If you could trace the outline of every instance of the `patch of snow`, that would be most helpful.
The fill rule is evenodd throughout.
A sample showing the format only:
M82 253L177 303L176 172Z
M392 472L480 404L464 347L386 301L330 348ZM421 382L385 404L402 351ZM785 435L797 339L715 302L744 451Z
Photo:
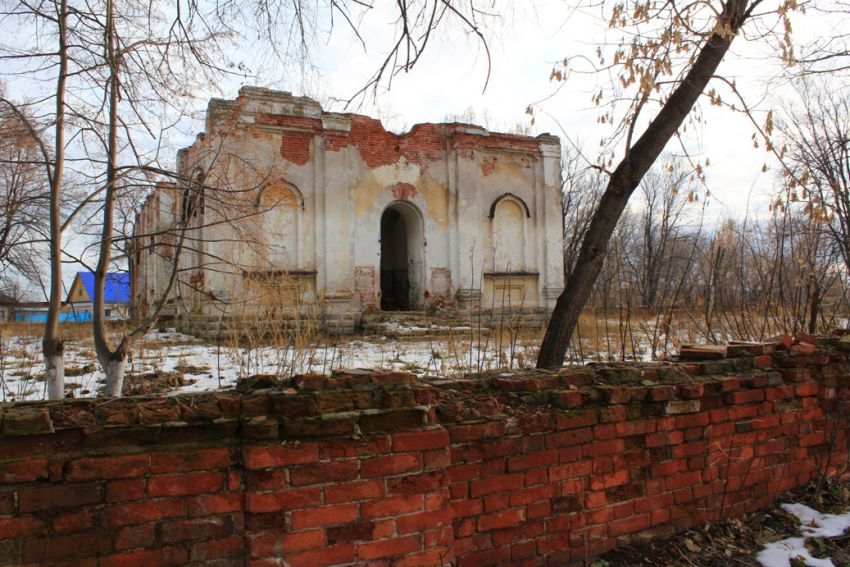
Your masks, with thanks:
M797 558L804 561L808 567L836 567L830 559L821 559L813 557L805 546L806 538L828 538L841 536L850 526L850 512L843 514L823 514L807 506L800 504L781 504L782 508L799 519L803 537L794 537L767 544L756 558L764 567L790 567L793 559Z

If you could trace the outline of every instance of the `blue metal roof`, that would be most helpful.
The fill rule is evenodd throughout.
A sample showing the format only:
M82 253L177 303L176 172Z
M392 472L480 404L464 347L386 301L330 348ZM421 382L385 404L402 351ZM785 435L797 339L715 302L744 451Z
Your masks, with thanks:
M105 298L104 300L106 304L130 304L130 276L126 273L107 273L105 285ZM94 281L95 277L93 272L76 272L92 301L94 298Z

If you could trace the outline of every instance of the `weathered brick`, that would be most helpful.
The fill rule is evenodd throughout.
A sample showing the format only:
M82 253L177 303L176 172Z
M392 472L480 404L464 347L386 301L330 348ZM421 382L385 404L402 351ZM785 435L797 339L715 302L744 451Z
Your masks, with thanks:
M611 536L615 537L644 530L650 526L650 518L648 514L643 514L620 520L612 521L608 526L609 532Z
M321 505L321 487L305 487L301 488L284 490L270 493L250 493L246 495L246 510L250 512L259 513L275 512L300 508L306 508Z
M224 539L212 540L197 542L191 545L189 558L192 563L200 563L219 559L241 557L245 554L245 548L243 538L239 536L232 536Z
M600 422L605 423L615 423L625 421L628 417L628 413L626 407L622 405L617 405L605 408L600 411L599 418Z
M810 382L806 383L802 383L795 386L795 394L799 397L814 396L818 394L820 390L819 386L817 382Z
M380 498L386 495L386 480L378 479L347 483L336 485L323 486L325 502L330 504L355 501L360 500Z
M423 493L437 490L442 487L448 485L449 480L445 473L441 471L435 471L419 474L414 474L405 476L388 478L386 482L388 495L402 494Z
M525 512L523 508L513 508L481 516L478 519L477 524L479 532L502 529L520 524L525 520Z
M219 492L224 486L225 477L223 473L217 472L197 472L179 475L159 476L151 477L148 481L147 491L149 497L174 496L181 496Z
M330 565L355 563L357 557L356 552L356 548L354 544L342 544L344 545L331 546L316 550L305 551L288 555L286 559L288 566L293 567L320 567Z
M666 415L676 415L699 412L701 407L701 400L695 399L696 400L670 401L664 403L664 410Z
M497 492L507 491L517 489L522 487L524 478L522 474L516 473L472 481L470 484L470 493L473 498Z
M519 455L509 458L507 463L509 472L523 471L528 469L542 467L553 464L558 462L558 451L551 450L527 455Z
M702 398L705 393L705 388L704 384L688 384L679 386L678 393L681 398L686 399L693 399Z
M565 430L588 427L596 424L599 418L596 410L589 409L555 415L555 430Z
M357 504L341 504L302 510L296 510L291 513L291 525L293 530L301 530L309 528L338 525L348 523L357 520L360 514Z
M449 435L452 443L458 443L472 441L482 439L499 437L504 434L504 426L502 422L498 421L493 421L477 424L454 426L449 429Z
M628 483L630 479L630 474L628 470L621 470L611 474L594 476L590 479L590 488L593 490L600 490L622 485Z
M141 478L133 478L131 479L117 480L106 483L106 501L111 503L118 502L124 502L143 499L145 494L145 479Z
M490 513L508 508L509 502L509 494L505 492L491 494L483 497L484 509L485 513Z
M546 444L547 448L556 448L586 443L593 439L593 430L589 427L578 429L572 429L556 433L551 433L546 436Z
M107 507L104 511L104 519L107 524L119 526L139 524L170 518L181 517L185 515L185 502L181 500L155 500Z
M639 435L643 435L655 432L657 426L655 420L645 420L641 421L633 421L618 423L615 426L616 434L621 437L625 437Z
M551 499L557 493L557 484L545 484L537 487L523 489L510 493L509 498L509 502L511 507L523 506L533 502Z
M668 445L676 445L681 444L684 440L684 434L680 431L674 431L672 432L662 432L651 434L646 436L646 447L649 448L658 447Z
M424 498L422 494L411 494L409 495L400 495L385 499L368 501L361 504L361 512L364 519L393 516L400 514L422 511L424 508Z
M726 401L730 404L743 404L763 401L765 397L764 391L760 389L755 390L746 390L734 392L726 394Z
M36 535L45 530L45 525L41 520L30 516L16 518L0 518L0 540L18 538L31 535Z
M109 550L110 542L107 538L93 538L87 533L59 536L55 535L49 538L49 546L43 538L26 538L22 540L22 555L24 562L30 562L44 564L50 564L58 562L97 556Z
M18 498L20 512L24 513L65 508L71 507L76 508L87 505L103 502L103 490L100 484L68 484L34 488L20 489Z
M293 486L334 482L339 482L350 481L356 479L358 474L358 462L354 460L332 460L334 461L321 462L292 467L290 470L290 481Z
M130 455L111 457L80 459L70 461L66 467L65 478L69 481L79 481L126 478L140 477L148 472L148 462L149 458L147 454Z
M358 559L366 561L402 555L406 555L412 552L421 550L421 536L417 534L397 538L366 543L359 545L357 551Z
M440 428L426 431L410 432L400 432L392 435L392 449L396 452L421 451L435 449L439 449L448 446L449 442L449 434L447 430Z
M677 390L674 386L655 386L647 389L647 400L657 402L670 400L675 397Z
M582 392L575 390L559 390L557 391L552 391L549 395L553 406L562 409L570 409L580 407L583 402L583 396Z
M680 474L670 476L666 478L665 483L667 490L676 490L681 488L698 484L702 481L702 474L700 470L691 472Z
M47 408L39 407L31 407L22 406L12 411L8 411L4 413L1 423L3 436L28 436L43 433L53 433L54 430L50 412Z
M10 484L30 482L43 479L47 479L49 474L48 469L48 462L44 459L25 461L0 464L0 483Z
M621 439L613 439L603 442L589 443L582 445L582 456L587 457L597 457L607 455L611 455L619 453L623 451L625 447L625 442Z
M156 524L142 524L144 525L133 526L122 528L117 530L114 541L114 546L116 550L120 551L143 548L149 548L153 547L156 537Z
M187 500L187 511L189 516L203 516L236 512L242 510L242 495L237 493L232 494L208 494L196 496Z
M171 473L208 470L212 469L225 468L231 466L230 450L226 448L207 449L184 451L172 451L153 453L151 457L150 469L153 474Z
M212 516L214 517L197 518L159 523L160 541L164 543L192 540L204 540L224 537L233 534L233 523L229 516Z
M242 451L246 469L257 469L309 463L318 461L318 447L312 444L296 446L274 445L247 446Z
M187 549L168 547L159 549L134 551L130 552L124 552L99 558L98 566L105 567L135 567L141 565L183 565L189 563L189 555Z
M396 524L397 524L399 534L414 533L420 533L430 529L442 526L451 526L453 517L450 509L443 509L432 511L410 514L398 517Z
M81 510L76 512L59 515L52 520L53 528L56 533L72 533L87 530L93 527L97 521L97 513L92 510Z
M550 467L549 472L549 477L551 481L556 481L560 480L571 479L588 476L592 473L592 461L586 460L587 461L572 462Z
M418 471L422 469L422 458L420 454L414 453L404 453L400 454L387 456L364 460L361 465L360 474L362 478L371 478L388 476Z
M328 545L333 545L345 543L350 543L366 541L373 539L374 523L370 521L356 521L338 526L328 527L326 530Z
M320 529L290 534L283 533L279 530L267 531L248 535L249 548L251 557L258 557L285 556L295 552L323 548L327 545L327 541L324 529Z

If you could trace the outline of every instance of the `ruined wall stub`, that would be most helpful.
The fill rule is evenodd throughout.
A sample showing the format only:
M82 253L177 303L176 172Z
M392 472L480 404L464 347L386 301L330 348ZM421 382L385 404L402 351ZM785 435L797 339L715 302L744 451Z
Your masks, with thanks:
M326 113L316 101L266 89L245 87L236 100L211 100L207 112L205 133L178 155L178 169L184 179L202 180L207 189L190 238L196 250L181 256L185 272L194 284L182 287L180 297L187 312L215 314L250 295L249 281L285 281L301 304L320 302L332 311L358 313L389 308L417 309L462 307L477 302L484 306L512 303L512 307L551 308L563 285L560 156L559 139L547 134L531 137L489 132L481 127L462 124L418 124L402 136L386 131L379 121L363 115Z

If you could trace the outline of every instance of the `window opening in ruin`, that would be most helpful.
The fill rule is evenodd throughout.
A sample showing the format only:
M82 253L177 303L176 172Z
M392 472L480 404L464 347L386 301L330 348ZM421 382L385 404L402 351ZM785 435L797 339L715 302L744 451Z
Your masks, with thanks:
M381 264L380 268L381 284L381 310L408 310L410 306L410 284L408 270L408 256L407 227L404 217L394 209L390 208L385 211L381 219Z

